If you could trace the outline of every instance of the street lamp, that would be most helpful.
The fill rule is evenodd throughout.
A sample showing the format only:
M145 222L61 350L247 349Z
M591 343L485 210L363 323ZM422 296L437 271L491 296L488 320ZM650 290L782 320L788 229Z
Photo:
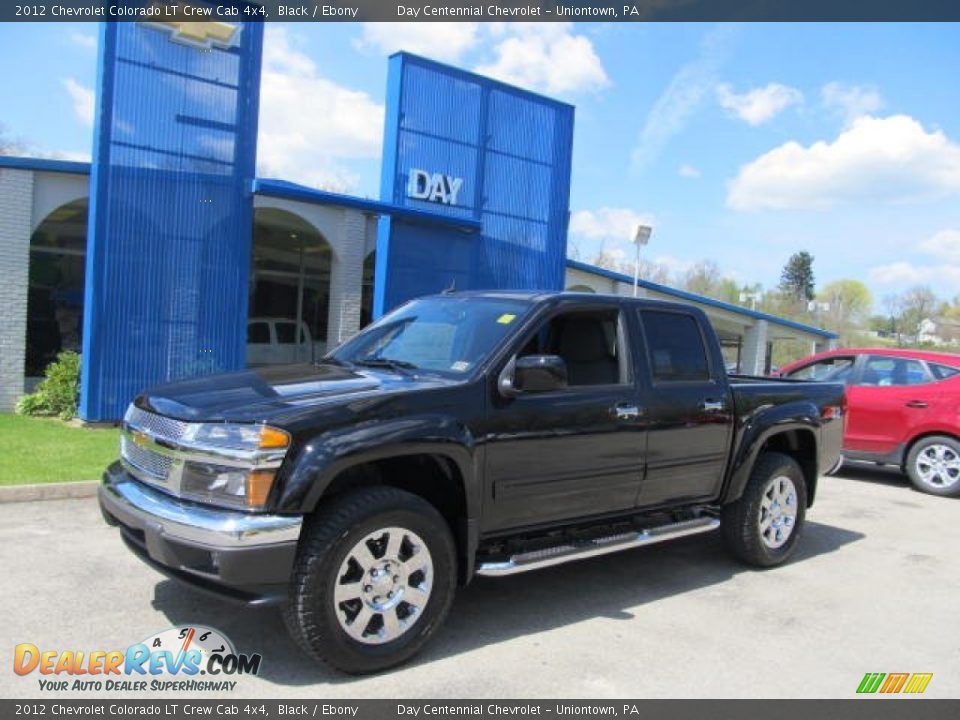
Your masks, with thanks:
M633 296L637 297L638 293L640 258L640 249L648 244L652 231L652 227L645 225L638 225L636 231L633 241L636 247L635 266L633 290Z

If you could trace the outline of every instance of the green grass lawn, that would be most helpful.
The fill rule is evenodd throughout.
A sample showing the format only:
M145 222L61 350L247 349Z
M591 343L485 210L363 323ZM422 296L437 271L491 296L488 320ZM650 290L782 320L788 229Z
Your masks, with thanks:
M56 419L25 417L9 414L0 414L0 486L90 480L98 480L104 468L118 456L118 430L113 428L93 429L72 427Z

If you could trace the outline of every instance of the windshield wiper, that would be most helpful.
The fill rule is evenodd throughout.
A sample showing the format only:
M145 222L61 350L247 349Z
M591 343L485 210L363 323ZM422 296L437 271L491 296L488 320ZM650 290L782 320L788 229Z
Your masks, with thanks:
M354 361L355 365L406 371L418 369L418 366L409 362L397 359L373 357L367 357Z

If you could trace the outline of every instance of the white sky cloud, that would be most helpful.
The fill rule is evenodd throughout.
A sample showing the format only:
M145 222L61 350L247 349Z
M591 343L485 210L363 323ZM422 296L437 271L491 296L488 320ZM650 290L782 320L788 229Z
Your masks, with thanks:
M904 261L899 261L874 267L869 270L869 278L878 284L885 285L938 284L955 286L960 284L960 230L945 228L919 243L919 250L933 260L919 263Z
M919 268L908 262L904 261L898 261L892 263L871 268L868 274L872 281L884 285L892 285L911 284L919 282L923 279L923 273Z
M97 36L92 33L71 32L70 35L70 42L81 47L85 50L97 50Z
M381 151L384 108L365 93L344 87L322 76L311 58L293 47L285 29L268 27L264 50L258 143L258 175L277 177L331 190L352 191L359 180L341 161L349 159L378 157Z
M947 262L960 264L960 230L950 229L946 229L938 232L920 244L920 249L926 253Z
M678 169L678 173L681 177L690 178L697 178L701 177L701 171L697 168L688 164L682 164Z
M459 60L462 55L477 44L479 23L461 22L381 22L379 23L364 23L361 37L353 43L359 49L371 49L387 54L402 50L449 62Z
M874 88L862 86L850 85L835 81L825 84L821 90L822 101L825 106L841 113L848 123L861 116L873 114L882 108L884 104L883 100L878 91Z
M448 62L463 62L466 54L486 48L490 50L475 68L476 72L532 90L553 94L565 94L596 90L610 85L608 75L590 39L584 35L575 33L573 23L463 23L451 22L401 23L364 23L361 35L353 44L359 49L370 49L387 54L402 50Z
M71 42L85 49L92 50L96 49L98 41L96 35L91 33L73 32L70 35Z
M716 90L718 100L721 106L731 114L753 126L762 124L772 119L789 106L803 103L803 94L795 88L773 82L763 87L752 89L743 93L735 93L730 84L720 84Z
M820 141L806 147L793 140L775 148L742 167L728 188L727 205L736 210L783 209L823 209L846 203L904 203L938 199L960 193L960 146L939 130L928 131L914 118L903 114L884 118L865 116L857 119L833 141Z
M69 94L73 104L73 109L76 116L84 125L92 127L94 116L94 94L93 90L83 85L73 78L67 78L61 81L62 85Z
M592 240L632 243L638 225L642 224L649 225L653 224L651 216L626 208L603 207L595 211L587 210L581 210L572 214L569 227L571 234Z
M519 86L553 94L561 94L597 90L610 84L606 71L589 38L574 33L572 23L511 23L498 25L490 29L493 35L506 35L494 46L494 59L475 68L476 72Z
M702 40L699 56L681 67L673 76L648 113L632 153L632 162L635 169L644 169L657 158L665 145L684 130L691 117L695 114L716 84L719 70L725 57L729 37L734 31L728 26L721 26L706 35Z

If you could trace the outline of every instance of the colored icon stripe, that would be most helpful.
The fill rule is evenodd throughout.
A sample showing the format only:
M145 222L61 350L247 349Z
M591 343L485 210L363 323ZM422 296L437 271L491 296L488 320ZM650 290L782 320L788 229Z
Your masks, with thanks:
M911 678L904 691L906 693L923 693L932 678L933 674L931 673L914 673Z
M857 693L868 694L876 692L885 676L885 673L866 673L857 689Z
M890 673L880 689L880 693L899 693L906 682L910 674L908 673Z

